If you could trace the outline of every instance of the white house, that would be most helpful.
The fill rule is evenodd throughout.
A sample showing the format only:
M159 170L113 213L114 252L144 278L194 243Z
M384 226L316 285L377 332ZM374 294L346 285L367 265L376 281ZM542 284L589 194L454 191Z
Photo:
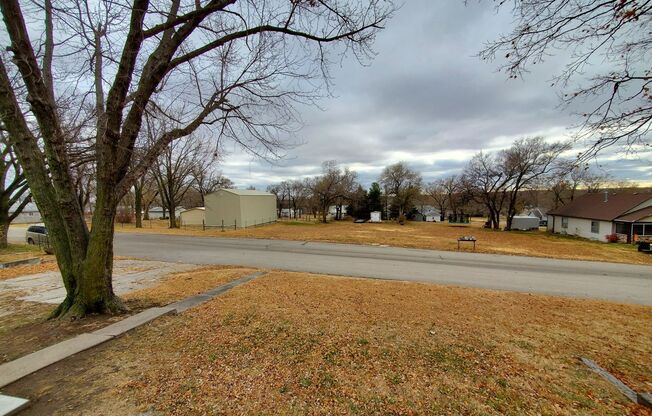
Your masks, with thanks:
M440 210L430 205L421 205L416 207L416 212L413 216L412 221L438 222L442 221L441 220L441 214Z
M42 218L40 212L34 203L30 202L31 203L27 203L23 210L16 217L12 222L16 224L21 223L38 223L42 222ZM15 212L12 207L9 212L11 216Z
M149 219L160 219L164 218L164 211L162 207L156 206L154 206L149 208L148 212L149 216ZM179 218L180 213L184 210L180 207L175 209L175 218ZM165 214L165 218L169 218L169 211L168 213L166 209Z
M607 235L616 234L621 242L632 242L635 236L652 236L652 193L589 193L581 196L561 207L547 213L548 217L547 229L551 232L578 236L599 241L607 241Z

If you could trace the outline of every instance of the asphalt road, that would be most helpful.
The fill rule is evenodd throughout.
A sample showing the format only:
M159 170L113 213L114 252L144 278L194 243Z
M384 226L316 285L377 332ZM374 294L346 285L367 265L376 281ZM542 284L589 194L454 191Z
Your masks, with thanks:
M114 254L147 259L202 264L228 264L338 275L425 282L513 291L610 300L619 302L652 305L652 267L598 262L572 261L526 257L483 254L324 243L276 240L194 237L148 234L116 233ZM10 241L24 241L24 229L11 228L9 235Z
M425 282L525 292L611 300L620 302L652 305L652 267L597 262L571 261L526 257L352 245L295 241L174 236L149 234L117 233L115 239L115 254L150 259L205 264L229 264L339 275Z

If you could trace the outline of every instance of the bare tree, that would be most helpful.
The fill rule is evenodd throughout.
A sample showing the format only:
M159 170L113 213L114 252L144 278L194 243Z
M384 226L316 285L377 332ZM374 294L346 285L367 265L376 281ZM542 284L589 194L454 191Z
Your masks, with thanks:
M197 160L202 157L202 149L201 142L196 141L192 136L188 137L170 144L160 156L152 171L158 187L158 193L163 207L165 207L169 213L169 228L177 228L176 211L180 204L184 196L193 184L193 178L192 173L196 166Z
M145 0L81 2L70 0L21 3L17 0L1 0L0 7L3 16L11 59L0 55L0 115L50 234L67 295L52 316L80 317L93 312L118 312L124 308L112 290L113 230L117 204L172 142L208 126L216 139L234 141L260 157L273 157L284 144L278 137L293 126L295 102L311 102L317 95L313 86L328 73L330 44L341 45L340 51L351 51L358 57L367 58L375 35L395 8L386 0L368 0L359 5L337 0L275 2L271 0L173 0L166 5ZM91 133L96 176L92 229L88 229L73 183L68 135L80 116L91 116L94 123ZM144 145L139 161L133 151L140 137L145 113L154 110L167 120L166 129Z
M155 176L150 173L146 173L134 182L134 197L135 219L135 224L136 228L142 228L142 220L144 219L149 220L149 208L158 195L159 193Z
M6 133L0 130L0 237L0 248L7 248L7 243L8 231L10 223L23 211L27 204L31 201L29 188L25 179L21 166L19 165L11 146L7 144Z
M193 179L192 186L200 196L201 206L205 206L205 196L220 189L227 189L234 188L234 183L220 172L216 171L214 167L215 161L209 157L204 157L203 160L199 160L195 163L191 172L190 173Z
M91 201L94 194L94 181L95 175L93 163L79 163L72 166L71 170L78 201L83 213L91 213Z
M652 81L649 58L652 47L652 5L649 1L625 0L596 2L591 0L552 0L548 1L515 1L513 10L517 23L513 31L488 44L480 54L483 59L492 59L497 55L504 56L506 62L501 68L512 78L521 77L531 66L541 62L556 50L572 51L572 58L565 68L553 81L553 86L558 84L565 88L577 78L582 84L562 95L565 104L594 102L592 109L581 114L584 120L577 135L577 139L587 139L592 143L583 158L591 156L608 146L618 143L630 152L650 148L650 128L652 124L652 93L649 86ZM606 66L603 73L586 76L592 72L585 69L596 63Z
M289 205L291 209L292 216L296 219L298 217L300 209L305 203L310 194L310 192L306 182L299 180L293 180L285 183L288 197Z
M464 192L471 196L475 201L482 204L487 210L489 222L492 228L496 230L500 229L500 216L503 211L504 205L508 197L508 187L513 177L510 173L505 171L502 166L500 159L494 155L484 153L480 152L473 157L464 170L461 181Z
M380 182L385 188L387 193L393 197L393 202L398 209L399 216L404 215L409 208L413 200L420 194L422 178L419 173L409 168L405 162L399 162L385 168L381 174L380 178Z
M286 189L280 184L276 184L274 185L269 185L267 188L267 192L274 194L276 198L277 210L277 214L280 219L282 215L283 206L286 196Z
M500 152L500 159L505 177L512 178L507 184L509 195L507 201L507 209L506 230L511 230L513 218L517 213L518 202L523 190L533 187L537 187L549 172L556 167L555 163L560 154L570 149L570 145L566 143L546 143L542 137L536 137L517 140L510 148Z
M577 161L565 160L561 160L548 178L549 187L553 197L553 209L565 204L569 201L573 201L580 189L590 192L598 192L609 179L609 175L597 171L593 169L586 163L577 163Z
M454 211L456 210L456 196L460 191L460 185L456 174L448 177L431 182L425 188L426 195L431 199L440 212L440 221L444 221L446 217L446 213L447 209Z
M357 174L347 168L342 170L335 161L327 161L322 164L323 174L310 180L309 185L310 190L317 203L319 211L322 217L322 222L326 223L328 218L329 208L337 202L348 196L354 187Z

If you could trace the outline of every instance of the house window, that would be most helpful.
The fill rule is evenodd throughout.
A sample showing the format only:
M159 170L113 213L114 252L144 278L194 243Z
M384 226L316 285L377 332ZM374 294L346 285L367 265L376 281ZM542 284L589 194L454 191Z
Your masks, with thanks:
M642 224L634 224L633 227L633 234L636 235L644 235L644 225Z
M562 217L561 222L562 229L563 228L568 228L568 218L566 217Z
M591 221L591 233L599 233L600 225L599 221Z
M630 224L626 223L616 223L616 225L615 232L618 234L629 234L630 226Z

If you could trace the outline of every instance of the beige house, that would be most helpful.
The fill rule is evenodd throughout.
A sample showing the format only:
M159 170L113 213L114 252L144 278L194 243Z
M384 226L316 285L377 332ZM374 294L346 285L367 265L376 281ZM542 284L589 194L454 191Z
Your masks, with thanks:
M273 222L277 221L276 197L270 193L252 190L225 189L221 189L205 196L205 222L206 226L214 227L237 228L245 228Z
M205 207L196 207L181 212L179 215L181 226L203 226L205 219Z

